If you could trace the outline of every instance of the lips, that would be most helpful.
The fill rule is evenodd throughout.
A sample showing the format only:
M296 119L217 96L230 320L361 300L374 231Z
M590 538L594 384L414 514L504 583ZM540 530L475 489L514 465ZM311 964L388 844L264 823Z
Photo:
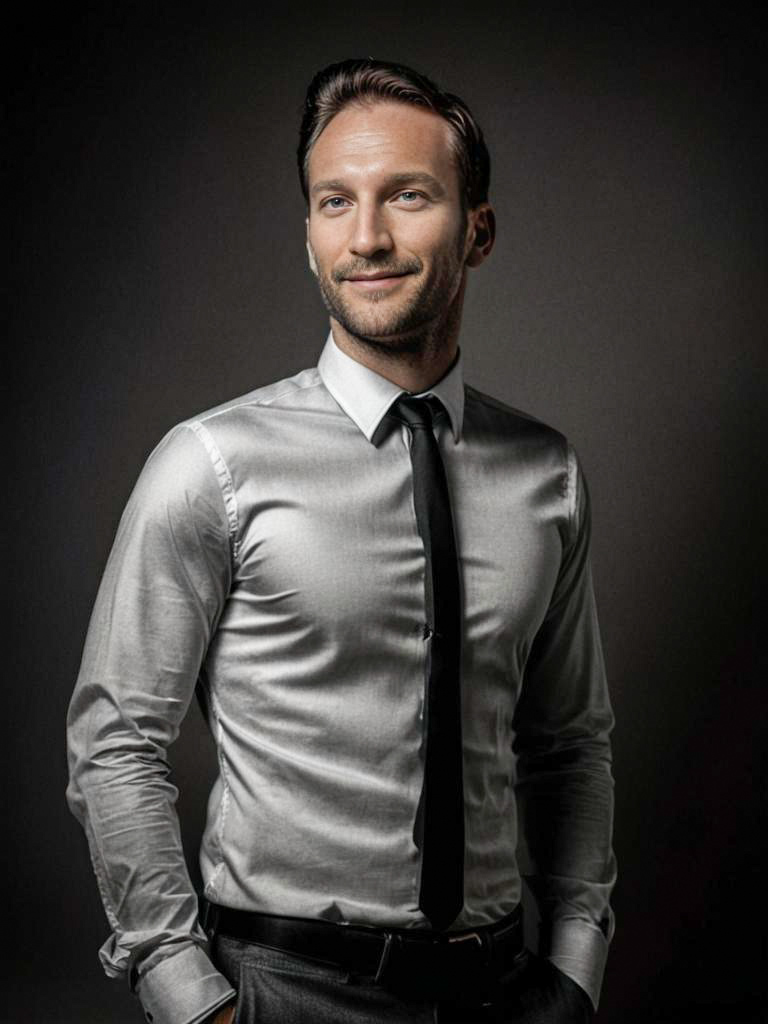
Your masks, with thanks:
M346 278L347 281L362 282L369 282L399 278L405 276L408 272L382 271L369 275L357 275Z
M351 288L361 292L383 292L396 289L399 284L406 276L410 276L410 271L401 272L389 271L379 271L373 274L353 276L345 279Z

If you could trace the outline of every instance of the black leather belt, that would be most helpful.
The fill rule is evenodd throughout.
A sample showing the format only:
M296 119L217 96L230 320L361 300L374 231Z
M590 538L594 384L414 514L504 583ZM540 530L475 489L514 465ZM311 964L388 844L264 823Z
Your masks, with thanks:
M372 976L377 982L428 985L438 978L442 987L474 975L498 976L512 969L525 958L521 906L495 924L460 931L438 932L427 929L383 928L249 912L225 907L201 898L201 917L203 926L210 938L217 933L243 941L255 943L339 967L354 974Z

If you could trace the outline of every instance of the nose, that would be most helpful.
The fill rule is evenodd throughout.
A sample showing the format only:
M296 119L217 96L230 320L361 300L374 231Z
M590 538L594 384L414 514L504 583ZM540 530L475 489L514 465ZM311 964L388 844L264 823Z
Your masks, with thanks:
M393 247L393 241L385 215L377 205L360 203L356 209L349 244L350 253L369 259L380 253L385 253L391 251Z

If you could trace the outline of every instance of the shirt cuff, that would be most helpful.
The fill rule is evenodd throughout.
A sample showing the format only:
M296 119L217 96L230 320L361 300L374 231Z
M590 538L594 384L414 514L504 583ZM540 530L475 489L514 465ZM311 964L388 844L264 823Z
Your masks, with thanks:
M145 1018L151 1024L198 1024L237 994L228 980L215 968L200 945L192 945L173 955L162 960L143 975L136 986L136 993L141 1003Z
M585 990L597 1011L608 949L608 943L603 933L598 927L580 919L562 919L553 923L551 935L550 947L546 954L547 958Z

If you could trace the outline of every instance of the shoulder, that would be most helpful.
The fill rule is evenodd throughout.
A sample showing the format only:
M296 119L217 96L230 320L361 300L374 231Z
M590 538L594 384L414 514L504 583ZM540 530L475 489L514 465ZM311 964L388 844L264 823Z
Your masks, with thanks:
M465 420L476 434L481 434L484 442L494 441L504 446L512 445L524 464L535 469L554 473L560 490L567 503L568 518L576 527L589 518L589 493L581 459L571 440L560 430L532 415L465 384L466 408Z
M237 421L244 414L273 407L289 407L293 404L302 404L311 398L318 390L322 390L322 383L317 367L312 367L276 381L259 387L199 412L180 422L180 426L200 424L210 429L227 422Z
M170 427L149 451L136 478L122 517L124 521L138 522L142 521L170 525L187 521L206 519L219 523L227 522L223 507L220 482L210 455L190 424L183 421Z
M481 391L471 385L465 384L465 414L472 426L485 432L497 433L501 439L526 439L537 444L553 448L559 451L566 457L569 445L566 437L562 432L540 419Z
M311 368L255 389L192 414L172 424L160 438L147 457L144 469L145 473L154 468L156 473L175 476L177 482L204 482L199 478L210 476L212 470L221 484L226 472L226 453L229 449L228 438L240 444L246 441L259 414L274 407L287 408L305 405L310 396L317 391L321 381L316 368Z

